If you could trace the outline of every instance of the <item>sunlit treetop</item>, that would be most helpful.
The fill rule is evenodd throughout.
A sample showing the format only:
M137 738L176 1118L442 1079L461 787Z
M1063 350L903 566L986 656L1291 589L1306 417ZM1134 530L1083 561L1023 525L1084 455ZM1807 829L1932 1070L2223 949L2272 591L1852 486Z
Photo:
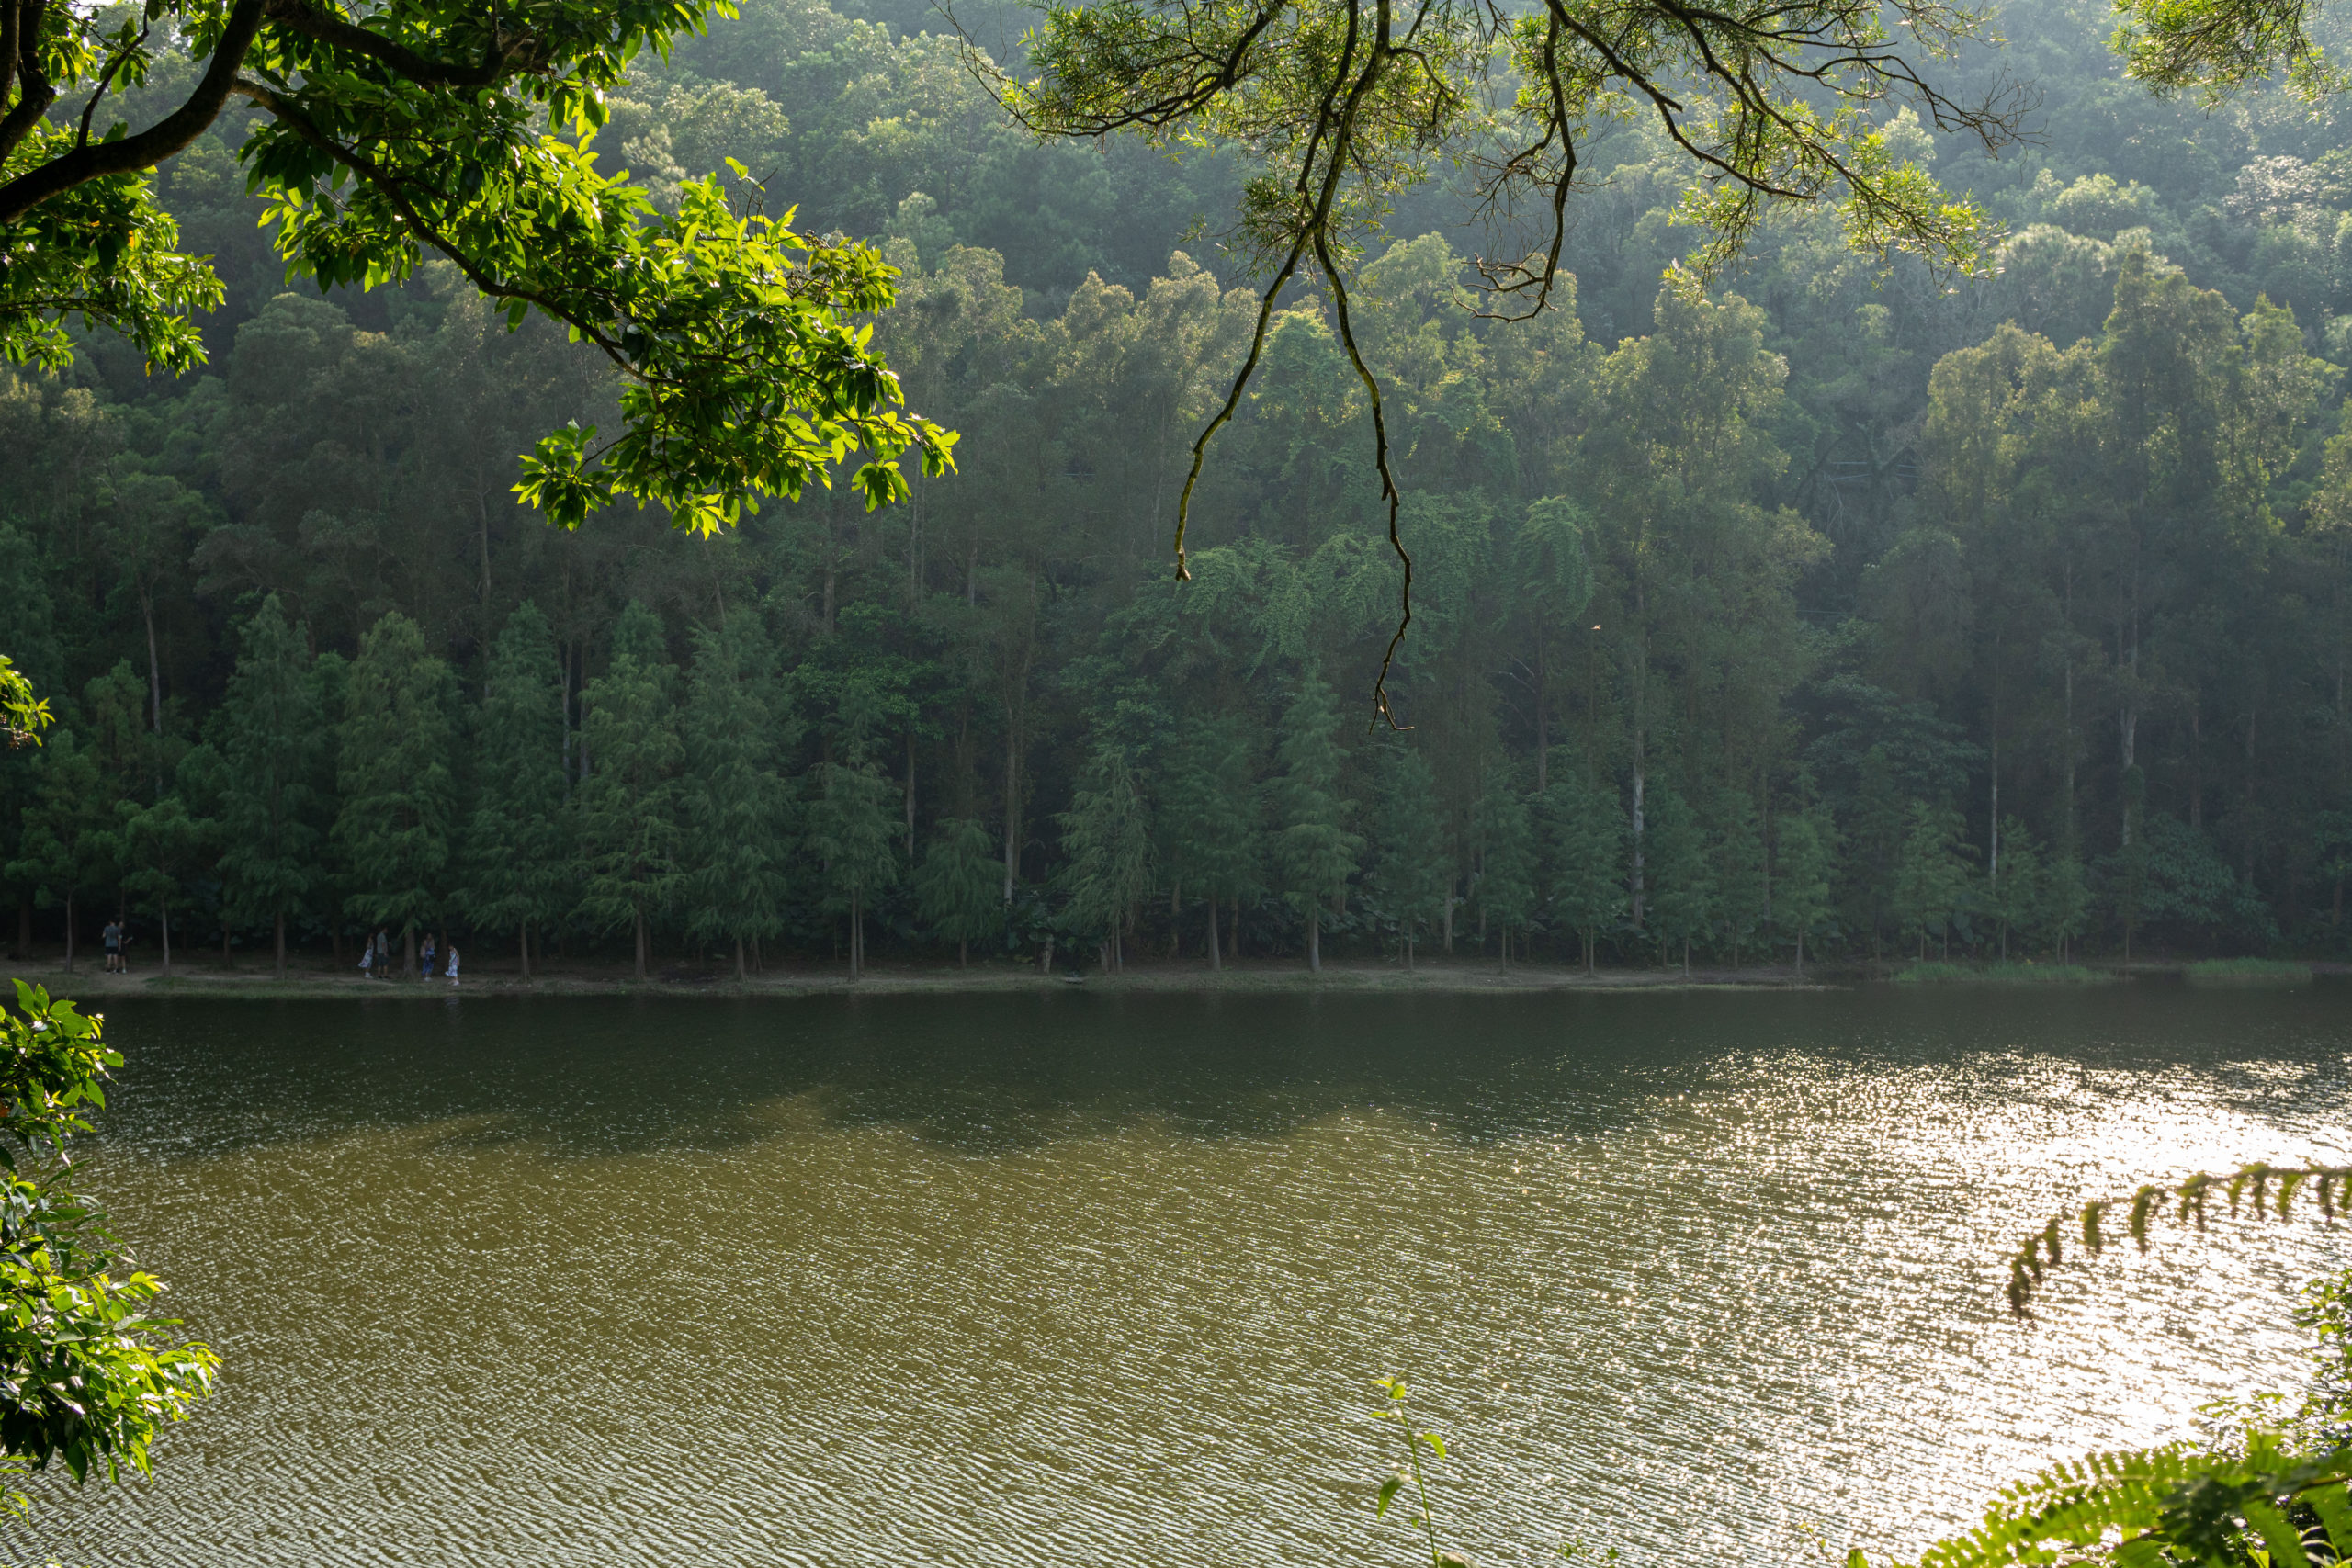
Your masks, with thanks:
M1581 150L1608 124L1647 118L1688 158L1691 182L1678 216L1699 231L1687 276L1699 283L1725 263L1775 203L1834 202L1854 244L1965 271L1976 265L1991 235L1982 212L1892 150L1887 131L1903 106L1939 130L1998 146L2012 135L2023 98L2012 90L1962 104L1936 87L1928 68L1962 43L1989 37L1983 10L1950 0L1546 0L1532 8L1467 0L1105 0L1102 5L1054 6L1029 39L1035 74L1002 85L1012 109L1041 134L1086 137L1133 130L1164 146L1216 141L1248 147L1264 170L1249 184L1237 233L1264 283L1257 335L1225 407L1204 431L1194 458L1236 407L1259 358L1277 296L1303 272L1322 281L1373 412L1375 452L1406 583L1399 639L1410 619L1410 561L1395 533L1396 497L1376 383L1355 347L1348 290L1358 253L1397 192L1450 163L1467 168L1487 209L1507 221L1532 211L1544 220L1531 252L1478 261L1498 314L1526 315L1547 305L1558 271ZM1176 529L1179 575L1192 487L1188 482Z
M183 371L203 358L190 313L218 307L222 287L202 260L178 254L176 225L158 203L152 170L203 133L236 97L261 108L237 153L292 275L328 288L398 282L432 254L447 256L515 323L537 310L609 357L622 377L623 430L602 442L593 428L555 432L528 457L520 493L566 526L622 498L666 506L681 525L706 530L733 523L763 494L794 496L846 460L870 506L907 493L899 460L913 453L933 474L950 467L954 436L908 411L863 319L893 302L895 273L868 247L804 239L740 169L687 186L674 216L659 211L627 175L600 172L592 141L629 61L731 11L699 0L396 0L374 6L298 0L161 0L109 11L55 0L0 0L0 357L55 368L71 359L68 321L124 333L159 367ZM110 111L173 54L193 85L163 119L134 130Z

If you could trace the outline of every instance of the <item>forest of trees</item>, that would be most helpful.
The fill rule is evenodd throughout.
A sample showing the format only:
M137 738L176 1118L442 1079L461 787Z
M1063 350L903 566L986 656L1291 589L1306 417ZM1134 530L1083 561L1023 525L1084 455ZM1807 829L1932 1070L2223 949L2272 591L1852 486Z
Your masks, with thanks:
M634 962L980 954L1295 958L1447 952L1590 964L2091 953L2341 953L2352 836L2352 437L2339 434L2352 341L2352 169L2334 107L2258 96L2213 111L2146 96L2107 54L2105 6L2043 2L2007 16L2007 51L1956 68L2036 81L2039 140L1995 163L1903 120L1894 132L2008 226L1993 274L1962 280L1850 254L1833 213L1776 218L1736 273L1703 293L1672 277L1680 165L1639 127L1600 142L1568 237L1575 288L1530 323L1476 316L1453 196L1409 192L1363 279L1357 330L1388 395L1417 610L1390 682L1403 731L1366 722L1398 594L1361 389L1310 294L1283 310L1242 414L1214 447L1193 513L1192 581L1174 582L1167 547L1193 437L1225 392L1255 306L1216 246L1241 171L1212 150L1173 163L1134 145L1037 144L1005 119L926 10L747 0L741 15L643 70L598 145L661 184L741 161L808 230L874 237L906 276L880 331L913 409L962 433L957 472L876 513L838 488L705 539L627 511L563 533L516 504L517 454L550 426L610 418L609 371L541 322L514 333L446 265L375 293L288 291L229 155L236 112L163 172L194 249L215 254L229 302L203 324L213 367L170 378L99 336L63 378L0 370L0 641L60 713L47 744L0 758L0 868L27 944L128 911L185 942L340 953L361 929L458 929L475 952L557 944Z

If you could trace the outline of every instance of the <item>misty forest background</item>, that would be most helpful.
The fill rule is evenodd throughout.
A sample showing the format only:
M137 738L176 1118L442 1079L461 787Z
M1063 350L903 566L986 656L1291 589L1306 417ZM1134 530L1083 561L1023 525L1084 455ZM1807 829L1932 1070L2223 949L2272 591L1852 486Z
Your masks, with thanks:
M176 941L345 954L360 927L458 930L476 960L517 943L653 963L980 953L1214 956L1430 952L1623 963L1957 954L2344 953L2352 837L2352 442L2340 435L2352 339L2352 167L2340 104L2160 102L2120 78L2100 0L2030 0L1946 78L2035 84L2034 141L1996 160L1903 121L1894 133L2007 226L1996 276L1960 281L1849 254L1831 212L1788 214L1704 297L1664 282L1691 236L1668 220L1685 165L1638 123L1595 142L1566 253L1575 292L1538 321L1504 326L1467 310L1467 257L1513 240L1471 228L1443 184L1408 194L1363 275L1366 347L1389 392L1418 611L1389 682L1404 733L1366 722L1397 595L1362 395L1313 297L1290 300L1242 413L1214 447L1193 518L1193 582L1172 582L1169 538L1192 440L1236 367L1255 300L1216 243L1246 171L1213 149L1173 162L1132 143L1039 145L1007 121L917 0L746 0L741 15L641 69L599 146L667 189L739 159L806 230L873 238L906 274L881 335L914 408L962 432L958 472L875 514L843 493L770 504L734 535L703 540L628 512L565 535L515 506L516 454L550 425L613 422L607 368L539 321L514 334L443 266L372 295L288 291L232 160L236 114L161 172L189 249L214 254L230 302L203 324L212 367L174 381L95 337L67 378L0 371L0 640L60 713L47 745L0 759L0 860L23 947L129 910L144 946L166 912ZM1001 59L1020 48L1011 12L967 19Z

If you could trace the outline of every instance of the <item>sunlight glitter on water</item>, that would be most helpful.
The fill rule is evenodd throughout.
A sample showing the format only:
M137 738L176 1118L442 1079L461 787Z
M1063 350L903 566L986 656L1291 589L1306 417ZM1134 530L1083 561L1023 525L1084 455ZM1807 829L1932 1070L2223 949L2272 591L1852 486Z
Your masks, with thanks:
M1408 1542L1367 1509L1385 1467L1369 1380L1402 1371L1454 1449L1436 1499L1449 1536L1480 1562L1531 1557L1576 1536L1645 1562L1806 1561L1802 1527L1905 1554L1969 1517L1996 1485L2057 1455L2181 1434L2200 1400L2291 1381L2301 1352L2284 1308L2299 1280L2348 1253L2320 1225L2240 1223L2067 1269L2035 1325L2011 1323L1998 1296L2001 1254L2052 1209L2189 1168L2352 1153L2343 1007L2323 987L2290 998L2111 993L2098 1001L1890 996L1555 999L1028 998L745 1006L121 1010L113 1026L135 1058L91 1178L231 1370L215 1405L167 1441L155 1483L73 1495L44 1484L25 1550L126 1562L1407 1562Z

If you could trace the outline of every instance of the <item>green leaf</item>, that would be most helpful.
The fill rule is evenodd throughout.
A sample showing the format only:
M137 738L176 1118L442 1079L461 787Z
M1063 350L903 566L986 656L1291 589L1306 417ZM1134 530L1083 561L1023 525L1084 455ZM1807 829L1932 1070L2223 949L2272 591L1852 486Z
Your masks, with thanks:
M2347 1502L2346 1488L2342 1484L2326 1483L2306 1493L2304 1498L2313 1508L2326 1529L2331 1545L2339 1559L2352 1559L2352 1502Z
M2270 1555L2271 1568L2309 1568L2309 1561L2299 1534L2277 1507L2267 1501L2256 1499L2245 1502L2241 1507L2245 1517L2262 1538Z

